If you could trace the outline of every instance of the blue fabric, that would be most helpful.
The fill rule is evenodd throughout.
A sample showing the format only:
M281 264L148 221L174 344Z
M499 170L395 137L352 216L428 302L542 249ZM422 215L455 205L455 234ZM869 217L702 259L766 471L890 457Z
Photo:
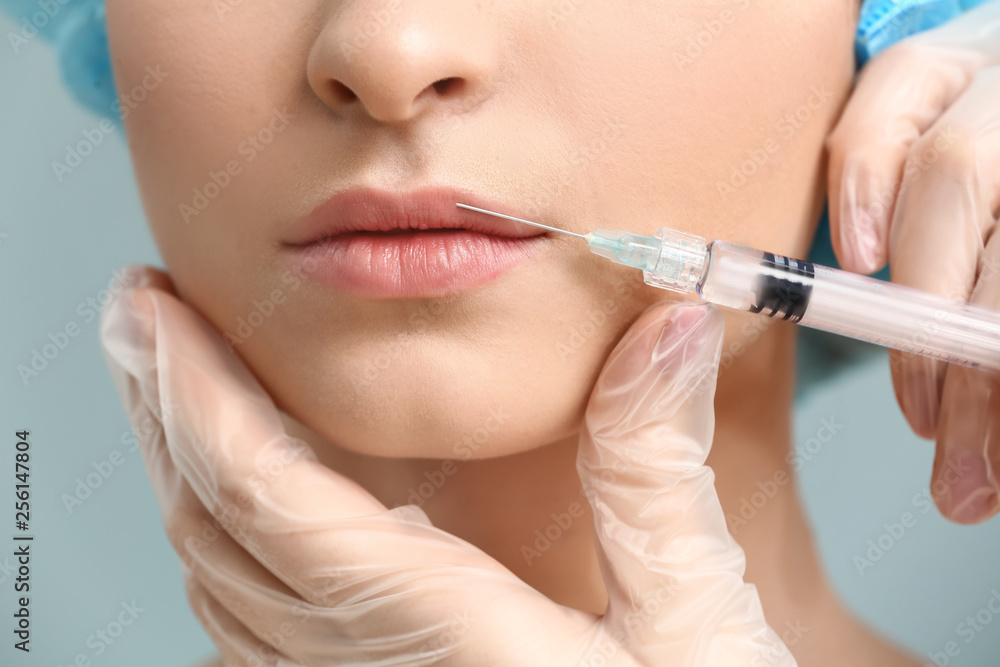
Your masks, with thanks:
M0 0L0 7L17 20L18 27L6 36L15 53L37 36L52 42L57 51L63 80L75 98L87 108L120 124L106 31L104 0Z
M115 108L117 100L107 39L104 4L103 0L78 0L80 4L77 11L69 17L65 29L58 34L57 43L63 79L78 99L88 108L102 115L109 115L116 121L120 122L120 116Z
M960 14L962 10L959 0L866 0L863 5L855 42L855 51L858 68L862 67L871 57L905 37L942 24Z
M972 8L991 0L865 0L862 7L855 44L855 51L859 68L879 52L908 36L936 27Z

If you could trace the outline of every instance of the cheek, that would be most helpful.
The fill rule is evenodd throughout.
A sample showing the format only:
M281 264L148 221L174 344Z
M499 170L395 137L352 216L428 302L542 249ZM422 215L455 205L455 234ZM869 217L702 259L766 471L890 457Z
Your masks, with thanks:
M120 92L141 84L150 67L165 73L162 83L124 119L133 164L147 220L178 293L208 318L220 332L234 333L241 319L253 314L252 303L283 286L276 275L262 275L262 259L274 242L275 229L302 212L277 209L276 200L260 194L294 191L293 175L286 184L274 175L293 172L295 145L303 143L281 101L289 98L287 91L299 81L306 45L280 17L280 7L246 5L220 19L211 3L189 0L136 4L121 0L107 0L107 24L117 86Z
M663 224L710 239L721 238L795 256L807 251L822 195L823 143L848 93L853 75L853 38L857 9L852 1L814 2L792 15L777 2L736 2L707 5L677 2L658 10L646 4L586 3L567 19L560 37L577 40L571 54L548 54L548 61L561 65L546 85L561 92L554 107L570 108L587 130L576 139L579 146L597 145L578 174L595 214L594 226L624 227L650 233ZM618 130L605 149L599 139L606 120L614 119Z
M273 173L292 151L287 140L291 123L280 102L289 98L287 91L299 81L307 47L288 20L281 21L280 7L245 5L221 18L213 7L221 3L180 0L164 3L130 3L124 0L107 0L107 24L117 88L122 92L141 85L151 67L163 73L163 82L124 118L131 154L147 217L167 265L176 276L181 290L192 288L200 268L219 266L218 255L241 243L240 235L254 232L248 221L260 219L270 205L259 196Z

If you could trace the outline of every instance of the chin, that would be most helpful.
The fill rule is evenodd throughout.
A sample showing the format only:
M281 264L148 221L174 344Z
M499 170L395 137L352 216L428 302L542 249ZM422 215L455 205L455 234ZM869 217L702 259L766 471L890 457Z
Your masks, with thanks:
M292 395L277 389L279 407L325 441L356 454L396 458L484 459L524 452L571 436L579 430L590 384L562 387L556 382L541 383L544 374L536 374L527 381L516 373L488 373L455 359L454 355L443 355L435 359L408 358L384 369L378 375L344 372L345 365L339 365L340 372L323 374L313 382L288 381L288 386L299 387ZM364 361L353 370L366 368Z

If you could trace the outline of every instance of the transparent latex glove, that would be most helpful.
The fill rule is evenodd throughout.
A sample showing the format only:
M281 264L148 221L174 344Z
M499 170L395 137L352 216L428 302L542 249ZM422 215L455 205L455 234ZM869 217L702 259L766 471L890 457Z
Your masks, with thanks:
M743 582L744 553L729 535L706 459L714 431L713 400L724 322L710 306L654 306L637 321L607 362L588 407L577 467L595 512L601 563L611 600L603 618L559 605L527 585L483 551L439 529L414 505L388 510L360 486L322 465L304 442L287 436L271 399L207 322L173 295L167 275L148 268L127 267L141 276L102 312L101 335L108 363L129 418L134 424L149 420L163 427L142 441L142 452L171 542L181 557L191 606L229 665L720 665L724 666L795 665L786 647L765 622L756 588Z
M829 180L832 241L842 267L866 274L882 268L889 259L892 281L1000 310L1000 234L994 233L1000 200L1000 2L988 2L939 28L908 38L878 55L863 70L842 117L828 141L831 157ZM930 489L943 516L960 523L975 523L997 512L1000 469L1000 375L971 370L892 350L890 358L896 397L911 427L920 436L938 441ZM926 331L933 331L936 322L928 321Z

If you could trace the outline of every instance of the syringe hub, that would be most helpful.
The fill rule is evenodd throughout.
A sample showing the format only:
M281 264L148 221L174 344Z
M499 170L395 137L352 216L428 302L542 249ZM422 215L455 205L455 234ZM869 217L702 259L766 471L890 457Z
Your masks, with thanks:
M599 229L585 236L591 252L624 265L645 270L654 270L659 260L661 249L661 243L658 239L620 230L613 231L604 229Z
M708 252L705 240L700 237L684 233L662 226L652 237L621 231L598 230L585 236L591 251L619 263L643 270L645 282L653 286L686 294L694 292L705 271Z

